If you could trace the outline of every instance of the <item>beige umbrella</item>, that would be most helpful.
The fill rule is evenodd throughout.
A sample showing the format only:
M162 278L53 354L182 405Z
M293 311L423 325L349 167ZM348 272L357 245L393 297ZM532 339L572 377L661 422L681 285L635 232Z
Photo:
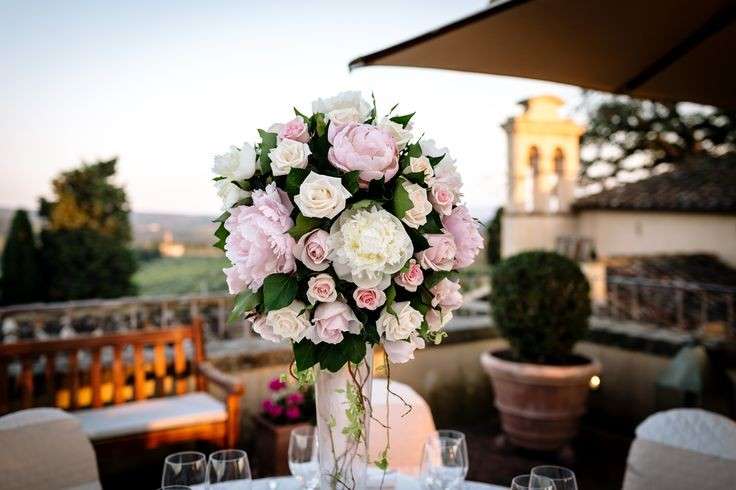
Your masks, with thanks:
M668 101L689 101L725 107L736 107L736 0L507 0L493 2L489 9L391 47L356 59L350 63L350 69L372 65L412 66L494 74L553 81L603 91Z

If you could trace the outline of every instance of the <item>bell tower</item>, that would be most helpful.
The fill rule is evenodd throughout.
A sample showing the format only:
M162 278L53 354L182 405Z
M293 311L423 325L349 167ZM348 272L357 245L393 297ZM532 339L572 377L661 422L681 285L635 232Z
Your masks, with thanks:
M508 155L508 199L504 222L502 252L504 256L534 248L552 249L557 237L571 232L574 228L574 221L570 213L580 166L579 151L579 140L584 128L570 119L560 116L559 111L564 104L563 100L555 96L545 95L520 101L524 109L520 115L510 118L502 126L507 133Z

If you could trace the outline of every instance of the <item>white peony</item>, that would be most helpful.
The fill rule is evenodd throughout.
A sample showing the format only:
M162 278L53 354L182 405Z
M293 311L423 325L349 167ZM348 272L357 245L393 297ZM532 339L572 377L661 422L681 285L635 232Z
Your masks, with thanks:
M269 151L269 156L271 160L271 168L274 176L278 176L287 175L291 168L306 168L308 161L308 157L311 153L308 144L289 139L283 139L276 147Z
M222 199L222 210L228 210L239 201L251 195L251 193L242 189L227 179L221 179L214 182L217 191L217 195Z
M403 173L406 174L412 173L416 173L423 172L426 180L434 176L434 171L431 164L426 156L422 156L417 158L411 156L409 165L404 169Z
M299 301L294 301L289 306L276 310L269 311L266 315L264 327L271 333L284 339L289 339L298 342L303 339L310 324L304 304Z
M402 125L390 120L388 117L384 117L382 121L378 125L378 127L388 132L394 140L399 151L403 150L410 141L412 140L413 136L410 125L405 128Z
M376 324L378 334L382 336L389 341L398 341L408 339L412 333L419 329L423 321L423 317L421 313L412 307L408 301L392 303L393 313L389 312L387 308L383 309Z
M344 212L331 226L329 242L331 251L329 257L339 278L350 281L362 288L385 287L390 283L391 275L399 271L411 256L413 252L412 242L398 218L383 209L373 207L369 209L355 209Z
M254 147L247 143L243 143L242 149L232 146L228 153L215 156L214 161L213 172L219 176L225 177L225 180L233 181L234 180L238 181L248 179L254 175L256 168L256 153Z
M322 218L326 217L332 219L345 209L346 199L351 197L350 193L342 184L340 178L322 175L311 171L310 173L300 186L300 192L294 198L295 203L304 216Z
M312 109L314 113L324 113L327 119L337 124L358 123L364 123L368 118L371 111L371 107L362 97L360 91L349 91L342 92L335 96L324 99L320 98L312 102Z
M401 184L407 193L413 205L411 209L407 210L401 219L408 227L416 229L427 223L427 216L432 210L432 204L429 202L426 189L419 185L404 179Z

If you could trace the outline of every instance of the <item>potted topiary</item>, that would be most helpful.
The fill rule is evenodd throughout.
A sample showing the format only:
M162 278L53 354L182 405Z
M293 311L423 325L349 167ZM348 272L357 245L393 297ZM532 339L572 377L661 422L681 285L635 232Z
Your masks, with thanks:
M585 336L591 311L588 282L576 263L556 253L540 251L519 253L500 262L492 271L491 313L499 331L509 342L510 349L483 353L480 362L491 379L495 395L495 405L500 412L503 431L512 444L529 449L554 450L563 448L577 432L578 420L585 411L590 379L601 371L598 361L572 353L575 343Z
M288 458L288 448L291 431L298 427L306 425L315 425L315 413L314 394L311 386L303 390L290 388L286 383L278 378L269 381L269 388L271 396L263 400L261 406L261 413L255 416L256 436L256 452L258 456L259 466L264 475L289 475Z

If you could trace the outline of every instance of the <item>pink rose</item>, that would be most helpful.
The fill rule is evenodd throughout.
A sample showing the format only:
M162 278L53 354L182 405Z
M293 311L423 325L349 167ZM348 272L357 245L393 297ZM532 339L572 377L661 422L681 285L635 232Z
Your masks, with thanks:
M299 419L301 416L301 411L299 407L297 406L292 405L287 407L285 412L286 418L293 421Z
M440 330L451 320L453 316L451 311L444 311L431 308L426 312L425 319L429 328L429 330L434 332Z
M335 288L335 281L329 274L324 273L311 277L308 281L307 298L311 304L315 304L318 302L327 303L335 301L337 297L337 292Z
M434 296L431 302L433 308L439 307L446 311L452 311L460 308L463 303L463 298L460 292L460 284L443 277L443 279L430 289L430 291Z
M289 273L296 269L293 253L295 241L286 231L293 226L293 221L288 215L291 211L292 207L284 193L269 184L266 191L254 191L254 204L250 206L239 206L231 209L229 218L225 221L224 226L230 233L226 240L225 247L226 255L233 266L224 270L230 293L236 294L247 288L257 292L266 276L275 273Z
M299 405L303 403L304 401L304 396L301 392L297 391L295 392L290 394L286 396L286 401L287 405Z
M302 143L307 143L310 138L307 127L302 118L300 117L296 117L279 128L278 137L282 139L288 139L298 141Z
M452 269L455 260L456 248L453 236L444 232L443 234L432 234L424 235L431 247L416 254L420 266L425 269L439 271L448 271Z
M360 171L361 186L366 187L369 181L384 178L388 182L399 170L397 146L390 134L385 130L366 124L359 124L351 123L345 125L330 138L332 146L328 153L328 160L337 168L346 172L356 170Z
M434 209L442 216L446 216L451 214L453 204L455 200L455 196L451 189L446 184L438 183L431 187L428 198Z
M328 243L329 233L321 229L316 229L303 235L296 244L294 250L294 255L309 269L315 271L323 271L329 267L329 262L327 259L330 249Z
M384 304L386 300L385 292L376 288L359 288L354 291L353 295L356 305L360 308L368 309L373 311Z
M315 309L312 318L313 325L307 333L307 337L316 344L323 342L331 344L338 344L344 339L343 332L349 332L355 334L359 333L362 326L349 306L341 302L336 301L329 303L320 303Z
M273 378L269 383L269 389L276 392L281 390L286 387L286 383L285 383L278 378Z
M404 363L414 359L414 351L417 349L422 349L425 347L425 343L423 339L415 333L413 333L408 340L389 341L384 339L381 341L385 351L391 363L399 364Z
M394 279L398 285L411 292L415 292L419 286L424 282L424 276L422 270L415 259L410 259L409 263L409 267L407 271L398 273Z
M462 268L467 267L473 263L480 249L483 249L483 239L478 230L478 224L472 217L465 205L455 207L449 216L442 217L442 223L444 228L453 236L457 250L454 263L454 268Z

